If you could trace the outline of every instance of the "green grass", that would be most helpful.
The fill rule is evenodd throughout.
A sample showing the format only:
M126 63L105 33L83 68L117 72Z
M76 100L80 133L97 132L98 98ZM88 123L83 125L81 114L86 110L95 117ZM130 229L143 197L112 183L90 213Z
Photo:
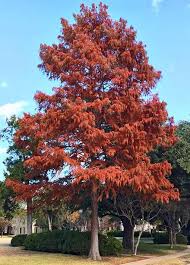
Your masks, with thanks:
M157 244L141 242L139 246L138 253L143 254L159 255L163 255L170 254L174 253L178 251L182 251L186 249L187 247L187 245L177 245L173 248L175 249L170 249L170 246L167 244Z

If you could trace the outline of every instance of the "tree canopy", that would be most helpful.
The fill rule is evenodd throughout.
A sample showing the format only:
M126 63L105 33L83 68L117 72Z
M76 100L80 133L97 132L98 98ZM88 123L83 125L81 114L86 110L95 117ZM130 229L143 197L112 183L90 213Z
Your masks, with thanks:
M155 70L149 63L144 45L136 39L136 32L122 19L116 21L112 20L107 11L107 6L100 3L99 8L93 4L91 8L81 5L80 13L74 15L75 23L69 24L67 20L61 18L61 33L58 37L59 43L51 45L42 44L40 48L40 57L42 61L39 67L50 79L59 80L60 86L53 89L51 96L39 91L34 97L38 105L38 112L34 115L26 114L19 122L19 128L16 132L15 137L16 144L27 152L32 151L31 156L27 157L24 164L28 168L27 179L37 179L38 185L29 185L26 181L25 187L18 182L13 184L18 193L21 189L29 193L34 193L47 185L46 177L54 176L49 184L55 184L55 196L58 196L60 184L64 190L67 183L72 189L76 187L89 193L91 197L92 223L91 248L89 256L95 260L100 258L98 247L98 215L97 211L98 201L104 196L115 196L118 188L124 186L130 187L134 192L139 192L146 195L153 194L154 199L164 202L178 198L178 193L167 178L171 170L170 164L166 161L152 163L148 154L158 146L166 148L174 144L176 140L173 120L169 118L166 108L166 103L161 101L152 91L160 77L160 72ZM61 174L57 175L58 170Z

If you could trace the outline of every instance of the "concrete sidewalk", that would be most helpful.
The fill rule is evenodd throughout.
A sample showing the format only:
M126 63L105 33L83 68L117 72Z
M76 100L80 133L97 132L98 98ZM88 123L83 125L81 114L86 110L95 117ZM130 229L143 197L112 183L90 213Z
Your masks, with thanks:
M157 257L150 257L146 259L138 261L130 262L131 263L121 264L124 265L151 265L156 264L163 261L166 262L167 260L171 260L173 259L182 257L186 255L190 255L190 246L187 246L189 247L185 250L178 252L174 254L170 254Z

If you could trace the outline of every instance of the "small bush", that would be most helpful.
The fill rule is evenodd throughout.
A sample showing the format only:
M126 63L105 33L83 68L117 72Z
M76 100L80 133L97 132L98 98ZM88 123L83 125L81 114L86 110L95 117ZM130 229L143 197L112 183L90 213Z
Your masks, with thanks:
M88 255L90 247L90 232L64 231L51 231L53 232L48 232L36 234L29 235L26 239L24 245L26 249L31 250L39 251L54 252L61 252L66 254L81 255ZM103 235L99 235L100 251L101 255L106 256L112 255L117 256L122 252L122 245L120 241L114 238Z
M121 254L123 249L122 245L120 241L113 237L107 237L103 236L105 237L100 238L100 252L102 256L117 256Z
M24 242L27 236L28 235L24 234L22 235L17 235L12 238L11 242L11 246L16 247L25 245L24 244Z
M167 232L158 232L154 234L154 243L157 244L169 244L169 236ZM180 233L176 235L176 240L177 242L175 243L180 244L187 244L187 237L182 234L181 235Z

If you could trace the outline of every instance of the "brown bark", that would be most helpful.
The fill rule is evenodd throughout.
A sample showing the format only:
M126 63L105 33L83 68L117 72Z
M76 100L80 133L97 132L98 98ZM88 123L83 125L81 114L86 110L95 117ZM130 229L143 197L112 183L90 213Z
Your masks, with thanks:
M32 199L28 199L27 202L27 233L28 235L32 234Z
M91 206L92 210L91 223L91 245L89 254L89 258L93 260L101 260L101 257L99 251L98 230L99 232L98 217L98 204L97 193L96 191L92 191Z
M121 216L121 220L124 228L123 235L123 240L122 245L123 243L123 248L127 250L130 250L131 253L134 253L134 225L132 225L130 221L127 217L123 216L122 218Z
M8 225L7 230L7 235L11 235L12 233L12 226L10 225Z
M176 232L174 227L174 229L170 228L168 229L169 233L169 238L170 248L173 249L176 244Z

